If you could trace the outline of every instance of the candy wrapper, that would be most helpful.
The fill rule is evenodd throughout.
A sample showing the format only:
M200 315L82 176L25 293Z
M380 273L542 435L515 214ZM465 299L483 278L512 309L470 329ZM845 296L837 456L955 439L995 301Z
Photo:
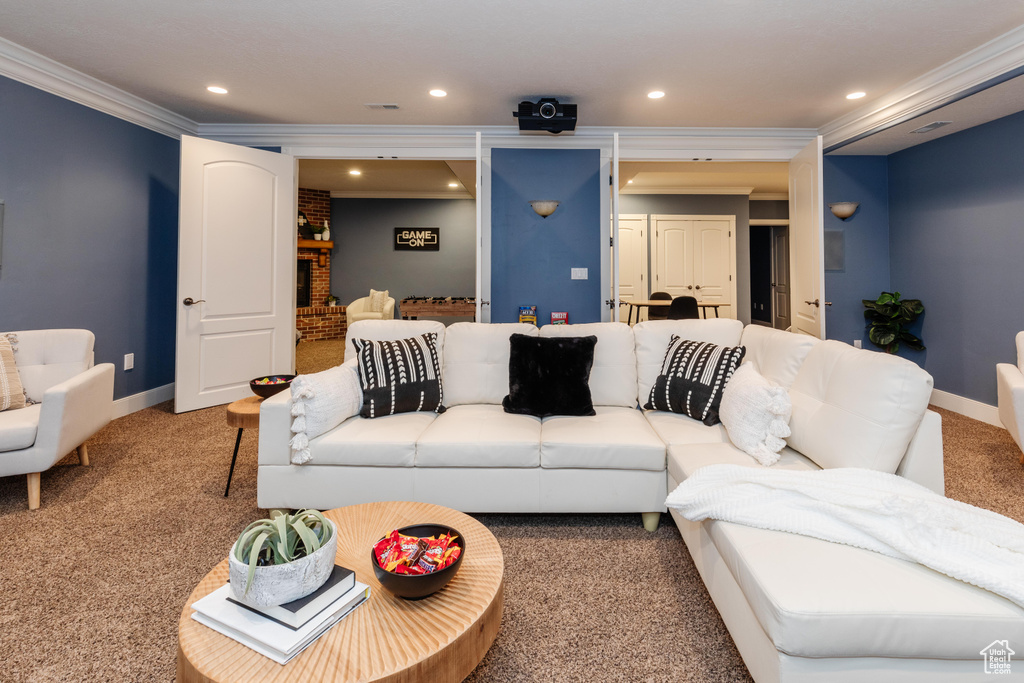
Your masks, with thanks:
M397 529L374 545L374 555L380 567L390 572L406 575L417 575L428 574L447 567L454 563L461 553L461 547L453 542L459 537L449 534L426 538L401 535Z

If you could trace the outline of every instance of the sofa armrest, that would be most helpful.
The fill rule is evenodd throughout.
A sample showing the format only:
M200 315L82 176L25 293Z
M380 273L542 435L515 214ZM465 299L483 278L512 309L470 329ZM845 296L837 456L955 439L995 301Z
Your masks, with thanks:
M292 418L291 413L292 402L290 388L264 400L260 407L259 435L258 440L258 465L289 465L291 452L289 443L292 436L291 429Z
M389 297L386 301L384 306L382 310L381 318L385 320L390 320L395 318L395 307L396 303L394 298Z
M36 442L36 446L52 458L51 462L40 470L45 470L62 457L80 445L110 422L113 411L114 364L104 363L93 367L47 389L43 396Z
M997 375L997 397L998 413L1000 420L1020 448L1024 448L1021 444L1021 426L1024 422L1024 376L1016 365L1005 363L1001 363L996 365Z
M915 482L945 496L944 479L943 447L941 427L941 416L934 411L926 410L919 426L911 440L907 450L895 473Z

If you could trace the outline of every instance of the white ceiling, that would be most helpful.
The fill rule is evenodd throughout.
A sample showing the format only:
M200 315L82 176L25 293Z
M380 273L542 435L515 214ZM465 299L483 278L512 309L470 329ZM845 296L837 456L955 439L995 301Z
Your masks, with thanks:
M741 193L780 195L788 194L789 171L787 163L771 162L713 162L620 162L619 184L621 192L627 194L652 194L699 193L734 194Z
M476 161L386 160L301 159L299 163L299 187L331 191L334 197L384 198L437 198L470 199L475 197L474 171ZM357 177L350 173L357 169L360 173ZM456 188L449 187L449 183L458 183Z
M217 3L206 0L95 0L0 0L0 36L199 123L272 123L444 125L511 125L511 112L519 99L554 95L579 104L581 126L817 128L1024 23L1024 3L1019 0L858 0L731 0L727 2L660 0L630 4L605 0L520 0L516 2L453 0L443 3L380 0L372 3L263 0ZM364 103L396 103L402 108L395 112L366 110ZM869 92L864 100L848 102L843 96L854 89ZM204 90L210 84L224 85L231 93L219 97ZM668 93L662 100L648 100L646 93L656 88ZM448 90L446 99L429 97L431 87Z

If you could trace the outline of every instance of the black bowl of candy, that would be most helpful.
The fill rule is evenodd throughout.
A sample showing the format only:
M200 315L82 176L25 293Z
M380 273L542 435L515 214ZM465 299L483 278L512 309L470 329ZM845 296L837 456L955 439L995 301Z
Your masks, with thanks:
M383 587L396 596L412 600L422 599L444 588L458 571L465 553L465 540L459 532L447 526L434 524L420 524L395 529L376 543L371 550L371 562L376 576Z
M250 388L254 394L262 398L268 398L280 392L289 387L296 375L290 374L284 375L274 375L259 377L252 380L249 383Z

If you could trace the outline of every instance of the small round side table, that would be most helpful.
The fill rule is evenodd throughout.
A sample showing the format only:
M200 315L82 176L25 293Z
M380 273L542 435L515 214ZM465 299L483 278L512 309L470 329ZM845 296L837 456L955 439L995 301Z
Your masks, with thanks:
M227 497L238 453L243 431L246 428L258 428L260 408L263 398L251 396L233 402L227 406L226 420L228 425L239 429L238 430L224 496Z

